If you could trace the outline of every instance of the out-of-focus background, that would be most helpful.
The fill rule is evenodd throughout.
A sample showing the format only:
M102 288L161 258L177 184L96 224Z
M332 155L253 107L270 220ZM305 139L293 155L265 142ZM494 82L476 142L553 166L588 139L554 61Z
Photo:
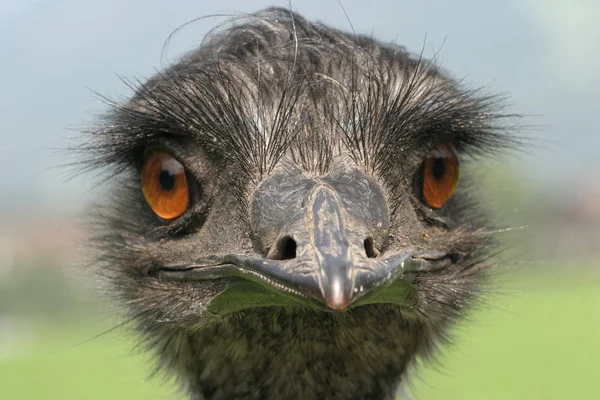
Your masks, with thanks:
M600 399L597 381L600 371L600 37L598 0L421 1L342 1L345 12L336 0L305 0L292 3L293 8L309 18L404 45L411 51L430 57L438 53L438 63L468 83L510 96L510 111L526 114L524 133L535 138L531 147L500 160L482 161L479 167L486 190L485 198L504 225L525 227L506 236L512 247L505 258L517 260L499 280L499 293L485 300L489 306L471 314L457 329L454 346L442 352L438 363L423 367L413 381L413 391L417 399ZM117 76L146 78L198 44L206 32L224 18L207 18L184 29L170 42L165 60L160 58L165 40L174 29L193 18L218 13L251 12L272 4L286 6L286 1L205 1L111 0L84 2L77 0L1 0L0 9L0 399L181 399L171 381L150 377L153 365L145 354L134 348L136 343L126 329L115 329L121 318L103 293L103 283L86 272L81 241L89 233L80 222L88 201L102 193L102 187L92 188L90 175L64 180L74 171L53 167L65 164L69 138L106 110L93 92L120 99L132 94Z

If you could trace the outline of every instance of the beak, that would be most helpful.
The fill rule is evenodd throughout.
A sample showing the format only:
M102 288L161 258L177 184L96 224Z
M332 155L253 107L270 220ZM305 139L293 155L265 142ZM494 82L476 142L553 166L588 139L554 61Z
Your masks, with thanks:
M246 264L254 271L320 303L332 310L344 310L361 297L384 283L388 283L402 272L409 253L386 260L378 259L377 247L381 246L389 233L389 213L383 192L376 182L357 169L339 168L338 172L321 179L307 178L299 174L292 176L274 176L257 188L253 201L252 218L255 241L268 252L266 259L246 260Z

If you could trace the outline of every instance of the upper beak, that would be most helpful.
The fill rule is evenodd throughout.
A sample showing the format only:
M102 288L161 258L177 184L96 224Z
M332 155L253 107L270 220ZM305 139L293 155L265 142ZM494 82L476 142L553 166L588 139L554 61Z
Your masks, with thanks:
M332 310L343 310L369 291L401 273L408 255L386 260L375 258L379 252L376 247L387 236L389 227L389 216L384 195L377 184L360 172L354 171L352 176L339 174L322 179L300 179L292 185L281 185L281 179L274 178L276 182L268 182L257 189L254 199L253 219L256 238L268 248L267 258L247 260L247 265L255 271L321 303ZM263 214L268 214L272 217L266 222ZM273 205L277 205L277 210L273 212Z

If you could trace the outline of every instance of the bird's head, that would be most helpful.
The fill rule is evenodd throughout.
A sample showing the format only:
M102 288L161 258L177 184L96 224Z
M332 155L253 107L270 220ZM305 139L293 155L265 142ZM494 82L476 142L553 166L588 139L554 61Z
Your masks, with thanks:
M112 113L94 130L86 147L91 167L110 167L111 196L98 213L104 228L100 242L101 264L142 324L196 325L207 318L273 306L344 312L378 303L393 305L406 315L443 324L464 307L480 289L489 238L467 184L469 160L495 151L509 142L499 120L497 99L462 86L430 62L405 52L404 48L307 22L301 17L282 10L269 10L234 22L232 26L212 34L201 47L141 85L135 85L135 97L123 104L113 103Z

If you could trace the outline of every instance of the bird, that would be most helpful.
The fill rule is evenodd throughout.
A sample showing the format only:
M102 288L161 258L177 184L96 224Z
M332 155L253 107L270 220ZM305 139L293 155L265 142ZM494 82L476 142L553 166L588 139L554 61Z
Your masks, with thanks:
M490 287L492 250L500 247L484 205L477 200L476 162L515 145L502 98L464 83L421 54L410 53L405 47L308 20L290 9L270 8L234 18L210 32L198 47L146 80L127 81L135 93L125 101L107 100L109 110L85 134L81 149L85 168L105 177L107 196L98 196L92 213L98 232L90 243L98 272L109 280L112 293L157 361L157 369L174 376L191 399L393 399L408 380L411 367L434 356L438 348L450 342L452 328Z

